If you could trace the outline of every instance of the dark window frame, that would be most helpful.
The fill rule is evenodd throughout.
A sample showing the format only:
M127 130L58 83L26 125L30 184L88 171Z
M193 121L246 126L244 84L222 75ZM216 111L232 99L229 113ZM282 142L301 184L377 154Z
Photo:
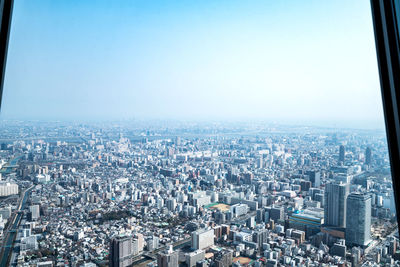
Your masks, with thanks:
M374 30L379 73L380 78L381 90L387 137L393 186L398 226L400 226L400 200L399 196L400 192L400 34L399 29L400 25L400 14L396 14L396 8L400 11L400 0L371 0L371 7Z
M0 0L0 57L0 109L1 107L3 92L4 82L6 70L7 52L8 51L9 35L11 26L12 12L13 7L14 3L14 0Z

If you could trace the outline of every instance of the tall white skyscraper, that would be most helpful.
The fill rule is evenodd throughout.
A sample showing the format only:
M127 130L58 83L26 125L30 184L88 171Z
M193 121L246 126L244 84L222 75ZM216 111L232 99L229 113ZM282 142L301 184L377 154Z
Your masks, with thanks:
M325 191L325 196L324 217L325 225L329 226L340 227L346 227L346 203L347 197L349 193L349 184L345 183L340 183L332 182L326 184Z

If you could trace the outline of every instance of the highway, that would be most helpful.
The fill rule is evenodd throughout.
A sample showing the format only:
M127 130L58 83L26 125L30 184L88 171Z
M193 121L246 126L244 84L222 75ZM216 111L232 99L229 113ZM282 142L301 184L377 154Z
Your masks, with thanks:
M24 208L30 192L34 186L33 185L24 191L23 196L23 198L21 198L16 211L14 212L10 218L10 222L7 229L4 230L5 235L1 249L0 256L0 267L6 267L12 251L20 222L23 215L23 213L21 212Z

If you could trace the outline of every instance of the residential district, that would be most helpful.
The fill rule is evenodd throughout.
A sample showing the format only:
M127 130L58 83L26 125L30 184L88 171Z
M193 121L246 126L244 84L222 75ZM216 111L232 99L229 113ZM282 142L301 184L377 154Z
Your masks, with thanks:
M384 130L356 130L255 123L220 123L146 122L134 121L95 123L81 123L1 121L0 126L1 159L0 204L0 266L157 266L161 267L174 266L202 267L213 266L400 266L400 255L395 204L386 139Z

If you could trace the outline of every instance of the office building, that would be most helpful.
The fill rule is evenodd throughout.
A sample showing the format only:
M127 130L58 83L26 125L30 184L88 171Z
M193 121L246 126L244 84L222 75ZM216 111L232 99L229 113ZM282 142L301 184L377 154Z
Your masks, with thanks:
M349 184L345 183L339 183L331 182L326 184L325 190L324 201L324 219L325 225L329 226L340 227L344 228L346 225L346 203L347 197L349 193Z
M112 239L110 243L109 264L110 267L123 267L130 266L132 263L133 250L132 249L132 239L130 236L126 236L122 237L120 236Z
M169 211L174 211L176 208L177 202L176 204L176 199L172 198L171 198L167 200L167 207Z
M371 196L368 194L353 193L348 196L347 200L346 237L346 243L350 245L355 245L364 247L370 243L371 239Z
M266 243L268 238L268 230L264 229L262 229L254 231L252 238L252 241L256 243L260 249L261 248L262 248L263 243Z
M343 145L342 144L339 148L339 160L337 161L344 163L345 159L345 146Z
M33 220L37 220L40 216L40 209L39 205L32 205L31 207L30 205L30 209L31 219Z
M232 213L235 217L239 217L248 213L249 210L248 205L244 204L235 204L230 207L231 214Z
M279 220L284 220L284 213L285 215L284 208L282 207L271 207L266 209L270 211L269 212L270 219L275 221L276 223Z
M199 249L204 249L213 245L214 245L214 230L212 229L206 230L208 229L203 229L192 232L192 249L198 250Z
M306 174L307 175L309 176L309 179L312 184L313 187L318 188L320 187L320 177L321 175L320 171L307 171Z
M132 241L132 247L133 255L137 255L143 251L144 245L144 239L142 234L136 234L136 236Z
M365 164L370 165L371 165L372 161L372 149L369 147L366 148L365 159Z
M158 248L159 246L159 238L155 236L154 236L149 240L147 241L147 245L148 251L152 251Z
M393 255L392 256L396 254L397 248L397 242L396 237L392 236L390 238L388 250L389 255Z

